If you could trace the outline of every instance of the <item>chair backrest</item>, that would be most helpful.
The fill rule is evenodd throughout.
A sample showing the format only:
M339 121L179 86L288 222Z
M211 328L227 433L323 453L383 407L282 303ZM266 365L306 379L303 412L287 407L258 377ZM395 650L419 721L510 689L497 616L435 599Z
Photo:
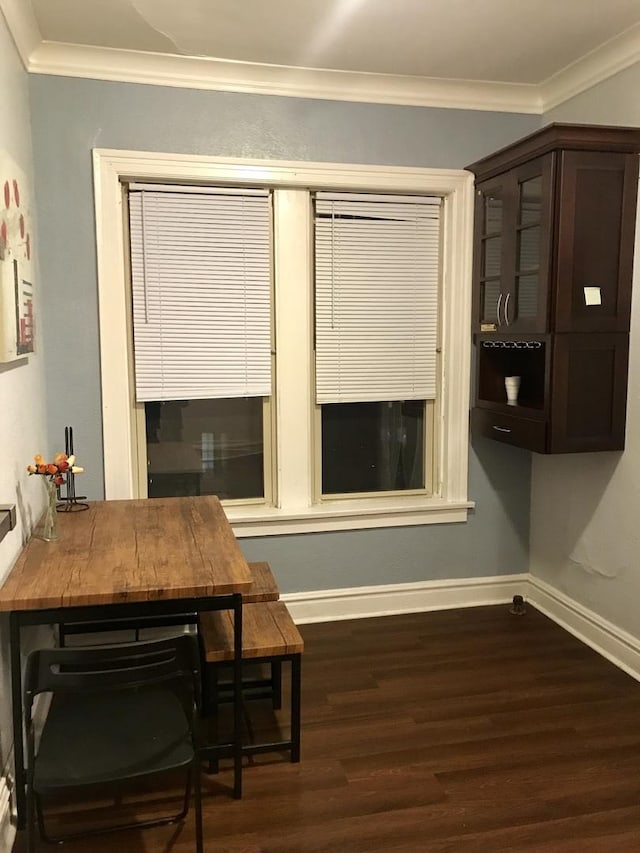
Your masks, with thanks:
M105 691L134 688L171 681L189 685L189 690L196 698L198 693L199 656L195 637L188 633L169 638L153 641L101 646L36 649L28 657L25 675L25 708L30 707L36 695L43 692Z

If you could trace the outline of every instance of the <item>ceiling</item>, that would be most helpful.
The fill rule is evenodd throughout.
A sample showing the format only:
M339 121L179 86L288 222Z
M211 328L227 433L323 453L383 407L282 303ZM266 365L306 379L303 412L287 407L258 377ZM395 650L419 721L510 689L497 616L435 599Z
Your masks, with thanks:
M0 0L0 5L30 71L158 82L153 76L173 77L173 84L232 89L260 91L334 98L341 87L347 98L428 104L439 93L450 102L437 105L457 106L455 92L480 109L492 109L504 101L505 108L517 109L520 100L530 113L542 111L548 101L562 99L640 59L640 0L371 0L110 0Z

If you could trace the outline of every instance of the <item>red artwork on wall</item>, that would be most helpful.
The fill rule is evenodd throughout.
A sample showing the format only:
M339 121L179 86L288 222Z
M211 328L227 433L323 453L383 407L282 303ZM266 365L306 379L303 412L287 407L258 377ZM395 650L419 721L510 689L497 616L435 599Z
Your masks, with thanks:
M25 176L5 151L0 151L0 184L1 190L0 201L0 362L12 361L34 352L34 320L30 196Z

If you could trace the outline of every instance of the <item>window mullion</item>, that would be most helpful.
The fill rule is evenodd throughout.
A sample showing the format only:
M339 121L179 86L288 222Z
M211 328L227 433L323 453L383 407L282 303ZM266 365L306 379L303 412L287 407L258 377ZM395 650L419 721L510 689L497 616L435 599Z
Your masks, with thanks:
M274 192L275 294L276 381L277 419L277 479L278 507L293 510L310 506L312 501L312 357L312 268L311 235L312 224L309 191L282 189Z

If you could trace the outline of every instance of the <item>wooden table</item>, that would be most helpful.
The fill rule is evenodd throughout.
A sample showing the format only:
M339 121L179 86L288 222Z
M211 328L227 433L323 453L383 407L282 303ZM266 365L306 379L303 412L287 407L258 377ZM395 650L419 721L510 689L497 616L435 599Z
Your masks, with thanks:
M234 681L234 734L231 749L234 759L234 796L241 797L241 717L242 594L251 588L250 571L218 499L210 496L91 503L88 511L59 514L60 540L51 543L31 538L0 590L0 610L10 614L10 662L12 686L16 800L19 829L25 826L25 781L21 668L21 630L23 626L172 615L210 610L234 610L235 634Z

